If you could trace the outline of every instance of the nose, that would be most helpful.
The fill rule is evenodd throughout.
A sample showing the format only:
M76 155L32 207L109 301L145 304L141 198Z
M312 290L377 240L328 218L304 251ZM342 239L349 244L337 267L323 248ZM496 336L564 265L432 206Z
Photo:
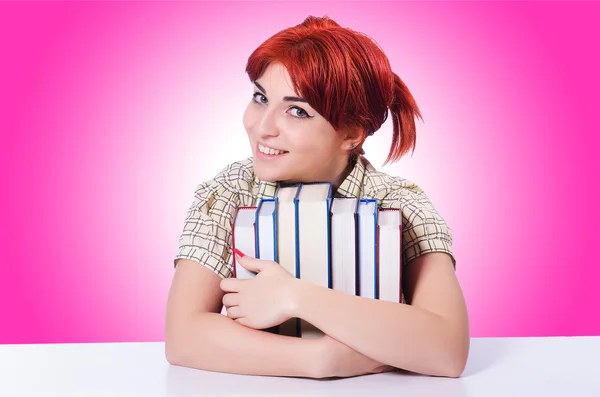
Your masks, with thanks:
M274 108L264 110L257 121L256 126L256 130L258 134L261 138L277 136L279 135L279 129L276 111L278 110Z

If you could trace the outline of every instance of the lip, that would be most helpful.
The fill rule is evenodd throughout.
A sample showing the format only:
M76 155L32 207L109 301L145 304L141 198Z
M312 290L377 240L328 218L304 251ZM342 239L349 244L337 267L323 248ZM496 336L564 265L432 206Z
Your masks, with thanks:
M284 151L286 150L278 148L272 147L270 146L261 142L257 142L257 151L258 149L258 145L262 145L262 146L274 149L275 150Z
M256 151L256 155L260 158L266 160L275 160L280 158L284 156L290 152L288 152L275 155L269 155L261 152L258 148L258 144L257 142ZM261 143L261 145L269 147L270 146L265 145ZM278 149L276 150L281 150L279 149Z

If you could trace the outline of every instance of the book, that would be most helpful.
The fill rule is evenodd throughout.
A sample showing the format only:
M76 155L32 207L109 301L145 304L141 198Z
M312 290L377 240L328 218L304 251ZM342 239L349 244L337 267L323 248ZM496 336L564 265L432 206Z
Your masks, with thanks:
M257 207L253 206L248 207L240 207L237 209L232 229L232 245L235 250L235 248L252 257L256 257L255 246L255 232L256 211ZM257 274L242 267L237 261L234 254L233 257L233 277L242 279L246 279L254 277Z
M302 184L295 199L296 219L297 274L299 278L320 286L331 288L331 238L330 227L331 219L332 183L310 183ZM323 332L305 320L300 320L300 336L304 338L317 338L323 336Z
M277 204L277 225L278 263L291 274L295 277L297 277L296 261L297 262L296 256L297 252L296 247L296 209L295 200L300 190L300 185L282 186L278 188L276 192Z
M247 255L277 262L294 277L348 294L393 302L403 302L402 279L402 214L399 208L379 208L379 200L371 198L333 198L331 183L310 183L278 186L274 198L262 198L256 207L239 207L235 216L232 232L233 248L238 248ZM294 337L315 338L323 336L323 332L305 320L293 318L266 331ZM233 276L239 278L251 278L257 275L239 265L234 257Z
M357 217L358 199L354 198L334 198L332 203L331 216L331 283L333 289L351 295L357 295L358 285L358 271L357 252L358 248Z
M378 244L377 222L378 210L378 201L375 199L368 199L364 198L359 200L357 213L359 242L358 256L359 278L358 296L374 299L378 299L378 262L377 258Z
M296 207L295 200L300 190L300 185L296 184L291 186L279 186L275 195L277 199L277 227L278 263L287 271L296 278L298 277L297 268L296 227ZM292 318L279 325L279 334L287 336L299 336L300 332L300 323L298 318Z
M379 210L378 218L379 238L378 252L379 260L379 299L387 301L400 303L402 300L402 223L401 211L398 209L388 208Z
M232 250L236 248L250 256L255 257L255 218L256 206L249 206L247 207L238 207L235 214L232 226ZM241 266L237 261L235 256L232 252L232 278L248 279L253 277L257 274L250 271ZM227 316L226 306L222 305L221 314Z
M256 240L255 244L256 248L256 258L273 261L277 262L278 258L277 245L277 219L276 215L277 205L277 200L270 198L264 198L259 201L256 212Z
M255 236L256 258L264 260L268 260L278 262L277 225L277 207L278 203L276 198L261 198L257 206L255 221ZM272 333L279 333L279 326L275 326L263 330Z

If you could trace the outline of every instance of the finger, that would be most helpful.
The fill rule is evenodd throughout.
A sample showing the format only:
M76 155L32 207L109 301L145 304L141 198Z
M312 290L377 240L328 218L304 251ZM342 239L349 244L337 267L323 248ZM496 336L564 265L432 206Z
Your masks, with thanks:
M240 265L246 269L255 273L259 273L260 271L264 270L265 264L268 261L255 258L245 255L239 250L234 249L236 260Z
M246 280L234 278L226 278L222 280L221 279L220 286L221 290L225 292L239 292L242 287L244 282L249 281L250 280Z
M250 327L248 320L246 317L239 317L233 320L239 324L243 325L247 327Z
M233 306L238 306L240 302L240 300L239 293L228 293L223 296L222 302L226 307Z
M232 307L227 307L227 316L235 320L236 319L241 317L241 307L239 306L230 306Z

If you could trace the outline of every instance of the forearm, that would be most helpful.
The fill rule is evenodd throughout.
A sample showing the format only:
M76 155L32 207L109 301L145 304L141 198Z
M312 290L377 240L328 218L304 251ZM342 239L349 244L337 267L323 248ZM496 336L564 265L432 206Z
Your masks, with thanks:
M176 335L172 335L170 346L173 347L166 352L171 364L219 372L253 375L306 377L314 377L319 372L315 370L319 354L317 341L284 336L252 329L239 324L227 317L216 313L201 313L190 319L186 326L180 326Z
M344 343L355 350L382 363L410 371L432 375L449 376L459 376L462 371L462 362L468 350L468 334L465 336L460 327L432 312L408 305L353 296L304 282L297 282L298 297L293 315L309 322L330 336Z

